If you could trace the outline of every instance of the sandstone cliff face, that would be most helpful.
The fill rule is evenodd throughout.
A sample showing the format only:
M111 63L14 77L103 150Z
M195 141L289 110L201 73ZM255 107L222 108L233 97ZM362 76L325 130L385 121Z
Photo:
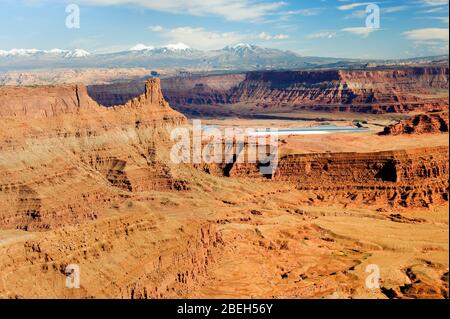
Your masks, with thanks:
M238 85L243 82L246 78L245 74L231 74L229 75L215 75L202 77L202 76L186 78L174 78L164 79L162 84L164 93L170 103L177 105L209 105L226 104L232 102L231 95Z
M448 150L445 146L436 148L401 151L383 152L368 154L349 153L312 156L289 156L281 160L279 171L272 177L277 180L285 180L296 179L297 187L310 190L319 187L322 191L324 197L331 193L349 198L355 202L368 204L386 202L393 206L414 207L427 207L432 204L441 204L448 201Z
M215 225L195 216L185 217L191 213L174 214L177 204L170 200L170 195L190 189L189 183L177 175L168 158L169 146L168 129L186 122L185 116L172 110L162 96L158 78L146 82L144 93L122 105L106 108L91 100L83 86L4 88L0 91L1 118L0 137L0 253L6 257L5 248L11 252L11 258L2 258L0 269L0 296L5 297L43 296L50 297L61 296L79 298L106 296L118 298L158 298L178 296L189 291L197 278L205 275L207 266L214 261L213 253L223 244ZM72 262L82 266L82 288L71 290L65 286L65 267ZM155 215L155 211L164 209L166 214ZM33 283L34 290L29 286L31 277Z
M89 96L87 88L83 85L44 86L26 87L0 87L0 116L4 118L15 117L39 118L56 116L66 114L76 114L78 115L89 114L94 118L114 116L118 113L123 113L124 118L119 121L126 123L130 118L130 114L136 116L136 110L143 114L152 115L152 120L155 121L166 118L168 123L172 122L176 123L185 119L182 115L172 110L169 105L165 100L162 93L159 79L151 79L142 84L142 93L137 95L121 104L115 104L115 108L108 109L100 105Z
M282 156L279 161L276 171L270 176L264 176L273 181L283 181L294 183L298 189L312 193L311 202L332 201L336 199L342 199L349 203L361 205L371 205L386 204L396 207L427 207L432 204L442 204L448 202L448 180L449 174L448 147L436 147L402 151L394 151L371 153L345 153L301 154ZM263 178L259 171L259 163L236 163L226 166L204 168L212 174L221 174L232 177L243 177L259 179Z
M404 112L416 110L423 110L444 109L448 107L448 67L439 66L435 67L411 67L381 70L354 70L276 71L256 71L241 75L210 76L163 80L163 90L168 101L176 107L181 107L184 111L195 110L195 105L214 105L238 103L249 103L258 106L259 111L268 111L300 109L324 111L347 111L369 113Z
M183 115L171 109L162 96L158 78L146 82L145 93L122 105L111 108L100 106L89 97L84 86L13 88L5 87L0 89L0 109L1 119L4 124L0 130L0 201L3 212L0 218L0 228L37 229L41 230L98 218L102 211L125 200L130 191L184 189L188 187L185 181L174 178L169 167L165 163L160 152L165 150L166 128L184 123L186 119Z
M203 104L219 104L230 103L230 91L241 82L245 80L245 74L232 74L228 75L220 75L166 78L161 80L162 90L167 101L172 105ZM143 93L144 89L143 81L131 81L122 83L98 85L92 85L87 88L90 96L103 105L108 106L112 106L125 103L127 101Z
M0 87L0 117L8 117L25 116L28 118L34 118L54 116L67 113L76 113L83 109L91 109L97 106L97 103L90 99L87 94L86 87L79 85L65 85L63 86L24 87Z
M448 68L440 67L428 68L411 68L395 70L366 71L349 71L341 70L321 71L257 72L248 73L246 78L231 95L230 101L235 102L249 101L264 107L292 106L302 109L309 109L325 111L351 111L373 113L396 112L411 111L417 109L425 109L442 108L449 105L445 98L441 99L424 98L419 95L433 95L436 91L445 92L448 88Z
M444 133L449 131L449 121L448 112L440 112L438 113L421 114L413 116L411 119L404 120L392 125L385 127L384 131L379 133L381 135L390 135L413 134L440 133Z
M217 105L239 103L249 103L257 106L259 111L283 111L297 109L324 111L345 111L369 113L404 112L422 110L444 109L448 107L448 67L440 66L436 67L411 67L381 70L354 70L276 71L258 71L241 74L198 76L183 78L170 78L161 80L165 97L174 106L185 112L195 111L195 105ZM141 81L120 84L89 86L89 93L97 101L108 106L118 104L141 93L143 89Z
M120 83L92 85L88 86L88 94L94 99L101 104L108 107L117 105L121 105L126 103L130 100L144 93L145 89L145 82L141 80L125 82Z

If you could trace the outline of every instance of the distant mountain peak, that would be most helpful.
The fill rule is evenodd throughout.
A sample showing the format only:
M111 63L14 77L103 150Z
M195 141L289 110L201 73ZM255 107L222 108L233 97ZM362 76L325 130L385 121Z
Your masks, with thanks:
M253 44L245 43L237 43L237 44L229 46L227 46L223 49L230 50L247 49L253 50L253 49L257 48L257 46Z
M5 57L24 56L29 56L43 51L36 49L19 49L13 48L15 49L7 50L0 50L0 56Z
M181 42L179 42L175 44L169 44L163 47L169 50L176 51L186 51L192 49L189 46Z
M91 53L85 50L81 49L74 49L76 50L68 51L65 55L65 57L68 58L77 58L86 57L91 55Z
M152 46L148 46L141 43L138 44L130 48L129 51L141 51L148 50L152 50L155 48Z
M66 50L56 48L48 50L41 50L32 48L34 49L18 49L4 50L0 50L0 57L27 57L51 55L57 55L61 56L65 58L77 58L86 57L92 54L82 49Z
M58 49L60 48L56 48L46 51L45 52L52 54L63 54L69 52L68 50Z
M170 51L175 52L184 51L188 51L192 49L187 45L181 42L177 42L179 43L165 45L160 47L149 46L141 43L134 46L127 51L153 51L157 52L157 51L161 52Z
M239 43L237 44L232 47L237 48L241 48L243 47L248 48L252 48L252 45L247 43Z
M212 69L246 70L269 69L304 68L324 67L329 68L367 67L367 63L372 62L381 65L420 63L426 63L437 60L441 63L447 63L447 56L429 57L401 60L369 60L314 57L304 57L294 52L282 50L278 48L269 48L247 43L241 43L227 46L221 49L207 51L192 49L186 44L181 42L169 45L156 47L140 43L125 51L102 53L90 53L82 49L76 49L70 50L55 48L43 50L33 48L25 49L0 50L0 71L60 68L65 67L69 68L121 67L125 68L130 67L175 68L189 68L206 67Z

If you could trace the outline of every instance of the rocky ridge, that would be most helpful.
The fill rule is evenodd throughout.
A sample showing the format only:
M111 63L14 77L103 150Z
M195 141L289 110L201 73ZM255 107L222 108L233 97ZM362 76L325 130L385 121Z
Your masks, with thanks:
M260 171L261 163L236 162L223 165L205 165L200 168L211 174L240 178L248 178L292 183L298 189L311 194L310 200L313 205L322 202L341 201L346 204L367 206L376 205L385 205L393 207L428 207L432 205L447 204L449 187L448 180L449 173L448 154L448 147L443 147L423 148L400 151L391 151L364 153L321 153L285 155L280 157L275 170L271 175L262 175ZM243 148L240 153L236 153L234 158L242 157L246 148Z
M414 115L412 118L405 120L399 122L391 125L385 128L384 131L379 133L381 135L390 135L413 134L422 134L445 133L449 131L449 121L448 112L437 112L433 113L430 113Z
M97 218L101 211L126 199L130 191L183 189L187 187L186 182L173 177L170 169L163 160L160 153L164 148L164 139L168 137L166 128L185 123L185 116L171 109L162 96L158 78L147 81L144 93L123 105L112 108L106 108L96 103L88 96L86 88L81 85L52 86L25 88L0 87L0 117L6 124L0 130L1 145L0 170L0 196L3 212L0 219L0 225L4 228L35 229L46 229ZM68 188L77 190L69 193Z
M448 67L442 66L428 67L399 67L390 69L360 70L324 70L302 71L256 71L243 74L232 74L166 78L162 80L162 89L167 100L175 107L185 113L195 114L197 105L223 106L223 114L230 112L225 105L240 104L243 113L250 108L257 112L265 112L301 110L309 110L335 112L389 113L418 111L442 110L448 108ZM138 81L120 84L89 86L89 93L96 100L106 105L115 105L141 92L142 84Z
M442 108L449 104L446 100L420 98L420 94L427 95L436 91L445 92L448 88L448 68L442 67L424 67L387 70L365 70L355 71L347 70L272 72L254 72L248 73L245 79L230 96L230 103L247 102L252 102L263 108L291 106L295 108L329 111L351 111L369 113L402 112L418 109L425 109Z

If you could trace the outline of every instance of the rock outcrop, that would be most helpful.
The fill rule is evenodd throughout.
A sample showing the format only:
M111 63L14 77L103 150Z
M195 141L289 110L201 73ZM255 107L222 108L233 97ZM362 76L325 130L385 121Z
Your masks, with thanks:
M409 119L401 121L395 124L385 127L384 131L379 133L379 135L395 135L408 134L445 133L449 131L449 121L448 112L438 112L436 113L418 114Z
M377 113L439 110L448 109L448 67L442 66L433 67L399 67L394 69L368 70L325 70L303 71L257 71L240 74L198 76L162 79L162 84L164 95L171 105L186 113L197 114L196 106L205 105L250 104L255 112L265 112L299 110L303 109L308 110L345 112ZM137 81L120 84L90 86L89 91L94 99L108 106L118 104L141 93L143 89L142 83ZM249 110L241 108L243 112Z
M448 202L449 178L448 147L425 148L402 151L390 151L370 153L334 153L300 154L287 155L280 158L275 172L271 175L261 176L259 168L261 164L257 163L235 163L218 167L203 168L213 174L221 174L232 177L242 177L260 179L267 178L273 181L283 181L295 184L298 189L312 193L311 202L333 201L338 199L359 205L387 205L395 207L427 207L433 204L443 204Z
M106 84L92 85L88 86L88 94L94 99L101 104L108 107L125 104L128 101L144 93L145 89L145 82L141 80L134 81L110 84Z
M125 103L119 104L114 108L106 108L93 100L89 95L86 87L81 85L44 86L22 87L0 87L0 116L4 118L10 117L44 118L67 114L82 115L89 112L93 118L112 116L116 113L121 113L126 118L118 117L121 121L125 122L130 119L130 115L138 116L136 110L143 115L149 115L149 120L156 122L160 120L164 120L168 123L175 124L185 119L182 115L171 109L161 93L160 79L151 79L142 85L142 93L134 97Z
M172 104L177 106L192 105L213 105L228 104L233 102L232 97L232 92L236 91L238 86L246 80L246 74L229 74L227 75L198 76L183 78L172 78L164 79L162 83L164 94Z
M23 87L7 87L9 86L0 87L0 115L2 118L9 117L21 117L34 118L49 117L64 114L72 113L72 114L80 112L83 109L93 109L99 105L88 97L86 89L83 85L63 85L61 86L45 86Z
M162 87L165 97L171 105L208 104L221 104L230 103L230 93L234 87L245 80L245 74L229 74L227 75L193 76L191 77L174 77L162 79ZM121 83L97 85L92 85L88 87L89 94L97 101L103 105L110 106L121 104L141 94L144 90L144 86L142 81L131 81Z
M325 71L294 71L252 72L247 74L246 78L231 95L230 99L231 103L244 102L252 102L266 108L289 106L296 108L329 111L351 111L369 113L401 112L424 109L442 108L449 105L445 98L441 99L425 98L419 95L431 95L436 91L445 92L448 88L448 68L442 67L417 67L404 69L360 71L335 70Z
M0 117L5 125L0 128L0 200L1 206L0 227L41 230L97 218L102 212L126 199L131 191L158 190L183 190L187 188L187 183L174 177L164 158L168 145L167 128L184 123L186 119L183 115L171 109L162 96L159 79L147 81L144 93L123 105L107 108L96 103L88 96L86 88L80 85L33 87L0 87Z

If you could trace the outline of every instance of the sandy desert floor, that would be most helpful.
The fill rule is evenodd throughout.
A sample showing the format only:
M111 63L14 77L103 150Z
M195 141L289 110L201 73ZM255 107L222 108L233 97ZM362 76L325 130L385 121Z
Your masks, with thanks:
M190 194L143 193L135 195L116 207L108 210L97 220L46 232L0 231L0 250L1 256L0 297L115 297L262 298L384 298L390 297L415 298L448 298L448 206L419 210L386 209L382 207L360 208L338 203L311 205L305 193L293 190L290 184L241 180L224 180L219 177L194 176L196 185ZM69 289L65 287L65 275L59 268L73 261L80 265L82 289ZM366 288L366 266L376 264L380 270L380 289ZM139 284L128 286L137 279L143 281L155 280L155 288L167 281L167 290L139 290ZM199 247L194 240L198 237L202 238ZM30 278L37 284L30 288ZM20 262L27 257L28 263ZM174 284L172 277L178 278Z

